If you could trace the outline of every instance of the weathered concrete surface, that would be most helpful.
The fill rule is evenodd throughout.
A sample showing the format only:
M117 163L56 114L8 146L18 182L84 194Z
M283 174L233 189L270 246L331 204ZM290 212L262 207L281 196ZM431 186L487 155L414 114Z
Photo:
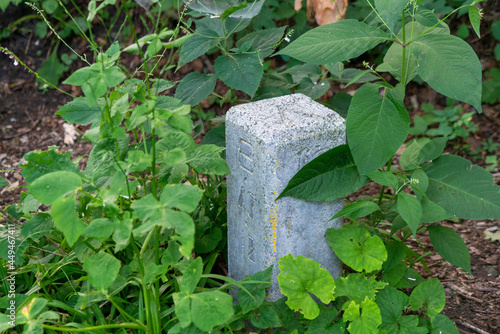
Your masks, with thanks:
M299 169L314 158L332 148L345 143L345 121L335 112L301 94L295 94L237 106L230 109L226 115L226 157L231 173L227 178L228 192L228 247L229 275L234 279L239 280L273 265L272 286L268 291L268 300L276 300L282 297L277 280L279 258L290 253L295 256L302 255L317 261L336 278L340 276L341 265L325 238L325 229L341 227L341 219L329 221L343 206L343 199L330 202L313 202L286 197L274 202L276 198Z

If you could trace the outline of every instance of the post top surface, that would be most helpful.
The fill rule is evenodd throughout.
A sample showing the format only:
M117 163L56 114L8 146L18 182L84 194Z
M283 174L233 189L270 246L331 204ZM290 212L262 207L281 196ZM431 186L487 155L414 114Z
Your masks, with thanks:
M288 133L298 136L309 134L315 132L319 133L337 131L345 132L345 120L334 111L314 101L308 97L302 94L293 94L274 98L268 99L240 105L231 108L226 115L226 122L231 123L246 128L248 132L264 141L273 140L277 135L282 136Z

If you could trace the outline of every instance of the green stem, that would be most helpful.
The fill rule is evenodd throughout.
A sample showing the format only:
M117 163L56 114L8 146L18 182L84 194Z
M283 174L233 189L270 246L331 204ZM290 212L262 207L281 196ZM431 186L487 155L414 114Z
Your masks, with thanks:
M401 78L401 82L405 87L406 83L406 79L405 78L406 74L405 69L406 71L406 44L405 46L406 40L406 36L405 17L405 12L403 9L402 14L402 32L403 36L402 55L402 59Z

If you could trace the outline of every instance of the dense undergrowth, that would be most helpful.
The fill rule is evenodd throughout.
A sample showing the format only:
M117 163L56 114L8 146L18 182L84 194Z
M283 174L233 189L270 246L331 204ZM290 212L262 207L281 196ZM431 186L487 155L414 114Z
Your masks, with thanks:
M434 1L358 1L349 8L346 20L314 28L307 24L306 10L296 12L291 1L187 1L187 6L177 1L91 1L84 8L68 1L43 0L31 4L40 19L35 32L42 35L47 27L60 38L54 41L57 50L74 33L86 39L91 51L86 55L53 53L37 74L43 90L61 83L80 87L83 94L56 111L66 122L91 125L82 138L94 145L84 169L78 169L79 158L54 147L26 154L20 167L27 186L19 203L6 208L2 214L8 224L1 226L0 252L2 273L0 331L32 333L82 332L103 333L228 333L273 328L278 333L458 333L452 321L441 313L445 303L444 289L437 278L425 280L412 267L428 255L408 248L407 241L427 232L437 252L446 260L470 273L470 255L458 233L438 223L446 218L500 218L500 192L487 171L458 156L441 155L448 140L469 135L475 128L454 100L464 102L480 111L482 101L489 102L494 98L481 92L497 78L483 83L480 62L471 47L459 37L451 35L445 20L453 13L468 15L474 32L480 35L481 4L477 1L449 1L445 7ZM226 200L223 125L206 133L202 144L195 140L209 121L224 122L203 113L200 103L209 96L222 104L236 104L299 92L317 100L324 96L333 81L363 85L353 95L338 93L325 104L339 111L346 118L348 143L329 150L302 168L280 195L324 202L347 196L372 181L384 186L379 196L349 203L336 217L347 217L345 228L328 230L325 236L350 273L336 280L317 263L302 256L286 256L279 260L279 284L285 297L276 302L266 301L265 292L270 283L270 267L239 282L215 272L215 264L226 254ZM450 107L442 111L432 109L410 129L410 119L404 103L406 85L411 81L425 82L450 99ZM166 74L208 53L213 60L213 71L191 72L176 83L163 78ZM127 53L137 54L142 64L130 70L119 61ZM349 61L369 51L373 62L364 62L364 68L350 67ZM410 134L423 136L409 142L395 167L392 157ZM142 12L142 33L138 36L131 12ZM1 47L14 63L31 71L17 55ZM67 76L63 74L77 58L84 65ZM99 44L93 31L105 27L105 44ZM215 89L218 79L229 88L223 95ZM270 57L279 58L284 65L278 68L271 66ZM173 97L164 93L177 86ZM236 287L240 288L234 296L227 291ZM8 37L9 29L3 29L2 38Z

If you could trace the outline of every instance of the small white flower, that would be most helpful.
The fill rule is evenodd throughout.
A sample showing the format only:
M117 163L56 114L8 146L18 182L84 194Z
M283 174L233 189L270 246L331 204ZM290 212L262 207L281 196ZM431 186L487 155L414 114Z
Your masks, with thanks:
M17 59L14 59L14 66L18 66L18 62Z
M284 40L287 42L290 42L290 38L287 36L287 38L286 36Z

